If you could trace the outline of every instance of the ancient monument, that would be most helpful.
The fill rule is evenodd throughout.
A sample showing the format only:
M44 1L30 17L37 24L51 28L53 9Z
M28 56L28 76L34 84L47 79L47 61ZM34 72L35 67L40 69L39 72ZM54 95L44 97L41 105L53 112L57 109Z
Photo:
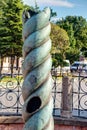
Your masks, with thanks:
M51 71L52 62L50 53L51 47L51 41L49 36L51 31L51 26L49 21L50 17L50 10L49 8L45 8L44 10L40 12L26 11L23 12L23 32L22 34L24 42L23 49L23 56L24 60L23 65L22 67L24 80L22 88L22 93L24 101L24 103L22 113L24 121L25 121L24 130L54 130L54 123L52 114L53 110L53 102L51 94L52 88L52 79L50 71Z

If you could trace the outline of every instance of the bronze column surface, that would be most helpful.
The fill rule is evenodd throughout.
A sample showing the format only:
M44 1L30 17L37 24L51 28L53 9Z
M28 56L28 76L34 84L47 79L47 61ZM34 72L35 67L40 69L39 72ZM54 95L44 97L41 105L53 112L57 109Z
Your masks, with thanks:
M51 31L51 26L49 21L50 17L50 10L49 8L45 8L44 10L40 12L24 11L23 14L22 18L23 20L23 28L22 35L24 43L23 45L23 49L22 49L24 61L22 67L23 74L24 80L22 87L22 94L24 101L24 103L22 111L22 115L25 122L24 129L25 130L54 130L54 123L52 114L53 110L53 102L51 93L52 89L52 79L50 71L51 71L52 61L50 53L51 47L51 41L49 36Z

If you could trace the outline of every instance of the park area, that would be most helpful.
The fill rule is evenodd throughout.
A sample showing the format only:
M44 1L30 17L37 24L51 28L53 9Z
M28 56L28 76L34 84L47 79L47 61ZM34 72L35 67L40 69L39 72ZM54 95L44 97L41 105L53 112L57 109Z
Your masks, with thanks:
M87 1L82 2L81 0L79 2L74 0L50 0L46 1L34 0L4 0L0 2L0 130L63 130L87 130L87 16L86 9Z

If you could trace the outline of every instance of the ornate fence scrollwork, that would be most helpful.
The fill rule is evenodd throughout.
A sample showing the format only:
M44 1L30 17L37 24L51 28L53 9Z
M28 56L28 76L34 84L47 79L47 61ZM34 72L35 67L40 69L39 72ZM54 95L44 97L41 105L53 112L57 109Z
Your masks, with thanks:
M18 116L22 114L22 109L23 103L22 94L21 90L23 81L22 74L23 73L18 72L16 73L13 74L13 75L9 73L2 73L0 79L0 116L13 115L14 115ZM82 117L83 118L87 118L87 76L83 76L79 75L80 76L76 76L72 77L73 92L72 94L73 98L72 107L72 116ZM61 105L62 87L62 77L59 77L52 73L53 79L53 84L52 93L54 104L53 115L56 116L61 116L60 113L61 109Z
M73 105L72 103L73 109L72 107L73 111L73 116L81 117L86 118L87 118L87 113L86 115L87 111L87 77L83 75L83 76L80 75L77 77L78 76L74 77L73 84Z
M21 86L22 86L23 79L21 74L14 74L12 77L11 74L3 74L0 78L0 115L21 115L21 111L23 102L21 90Z

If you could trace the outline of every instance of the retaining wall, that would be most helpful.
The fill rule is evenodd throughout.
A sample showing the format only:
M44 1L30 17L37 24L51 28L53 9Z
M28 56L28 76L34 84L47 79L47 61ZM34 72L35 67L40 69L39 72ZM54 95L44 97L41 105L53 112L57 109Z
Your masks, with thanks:
M58 118L54 118L55 125L55 129L53 130L87 130L87 120L85 119L71 118L60 118L56 117ZM12 116L14 117L10 116L12 117L8 116L10 117L0 117L0 130L22 130L23 128L24 123L22 119L22 117L16 117Z

